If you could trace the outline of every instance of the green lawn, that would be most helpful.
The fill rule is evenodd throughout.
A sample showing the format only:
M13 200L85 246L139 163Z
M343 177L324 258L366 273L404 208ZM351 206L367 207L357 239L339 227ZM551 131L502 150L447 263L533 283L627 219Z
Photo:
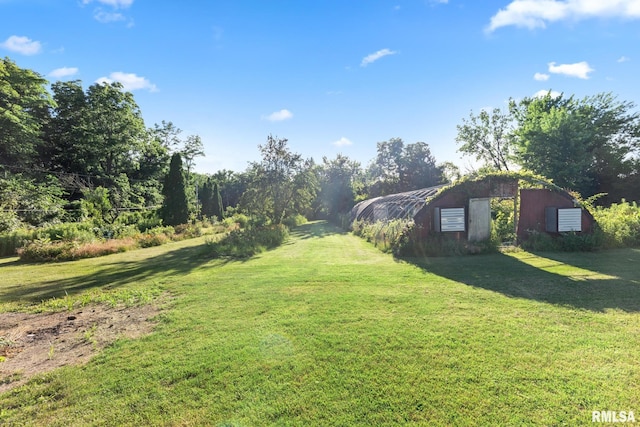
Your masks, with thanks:
M64 368L36 379L24 387L0 395L0 424L73 425L177 425L250 426L273 425L578 425L591 424L592 410L633 411L640 421L640 341L640 250L623 250L595 253L534 255L526 252L468 257L396 260L356 237L338 231L325 223L314 223L297 228L286 245L245 261L213 261L202 255L202 238L97 259L33 266L0 259L0 311L50 298L92 292L107 287L114 294L170 291L175 297L154 333L140 340L119 340L85 366Z

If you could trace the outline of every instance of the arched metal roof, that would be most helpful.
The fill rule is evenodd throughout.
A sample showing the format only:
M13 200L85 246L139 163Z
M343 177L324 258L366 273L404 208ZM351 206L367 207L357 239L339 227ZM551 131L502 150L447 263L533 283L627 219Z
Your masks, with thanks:
M379 197L362 201L354 206L351 212L351 217L352 221L364 221L371 222L412 218L426 203L426 199L435 195L445 185L441 185L432 187Z

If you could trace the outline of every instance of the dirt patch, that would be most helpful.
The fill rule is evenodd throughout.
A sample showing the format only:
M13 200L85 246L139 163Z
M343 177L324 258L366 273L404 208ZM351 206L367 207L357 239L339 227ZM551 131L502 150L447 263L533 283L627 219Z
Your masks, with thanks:
M88 361L91 357L118 338L135 338L151 332L154 324L151 320L159 313L159 309L152 305L136 307L112 307L101 305L92 305L76 310L57 313L36 314L14 313L0 313L0 393L23 384L34 375L52 370L62 366L82 364Z

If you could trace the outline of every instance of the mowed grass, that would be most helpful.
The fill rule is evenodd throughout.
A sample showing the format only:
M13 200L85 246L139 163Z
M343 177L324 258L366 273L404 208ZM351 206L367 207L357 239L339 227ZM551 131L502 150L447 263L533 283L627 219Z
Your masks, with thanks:
M211 260L202 254L202 241L196 240L92 260L36 267L0 261L0 299L11 306L54 294L57 281L71 294L111 287L111 292L154 287L176 296L153 334L138 340L120 340L83 367L70 367L42 376L24 387L0 395L0 425L210 425L217 426L310 425L590 425L593 410L634 411L640 419L640 282L640 250L625 250L587 254L555 254L539 256L524 252L483 256L397 260L356 237L342 233L323 222L296 228L288 244L245 261Z

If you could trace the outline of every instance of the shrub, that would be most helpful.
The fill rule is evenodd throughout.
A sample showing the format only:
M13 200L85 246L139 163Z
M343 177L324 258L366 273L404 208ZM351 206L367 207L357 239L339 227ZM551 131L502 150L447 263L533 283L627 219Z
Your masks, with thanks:
M236 213L231 216L226 218L222 221L223 225L228 228L232 228L236 227L245 228L249 222L249 218L245 215L240 213Z
M308 222L307 217L306 219L303 215L297 214L296 215L285 218L283 222L283 224L289 228L293 228L304 224Z
M8 256L15 255L18 249L22 247L29 241L32 239L33 232L23 229L19 229L11 232L0 234L0 256Z
M221 239L217 240L212 238L208 239L206 243L211 254L215 257L220 257L224 256L236 258L244 258L252 256L265 250L273 248L282 244L288 236L288 230L286 226L282 225L270 225L266 226L251 227L246 229L237 229L230 232Z
M77 245L76 243L69 241L61 241L53 242L47 238L42 238L34 240L18 250L18 253L21 259L27 261L49 261L68 260L73 259L73 250Z
M163 245L171 240L166 234L160 233L145 233L140 236L137 241L140 247L144 248Z
M74 241L80 243L87 243L95 240L97 236L96 230L91 222L81 222L79 223L62 223L48 226L44 228L38 229L34 235L34 240L41 239L48 239L52 241L62 241L69 242Z
M640 208L635 201L631 203L623 200L618 204L612 204L609 208L598 207L592 210L592 214L596 220L601 231L602 245L607 248L624 247L635 247L640 246Z
M175 233L180 235L182 239L183 238L193 238L201 236L203 234L202 230L202 226L199 222L195 224L181 224L175 227Z
M125 251L136 247L136 243L133 239L129 239L98 241L82 244L72 241L50 241L48 238L36 239L17 251L22 261L42 262L57 261L67 261L84 258L96 257Z
M572 232L562 233L558 235L553 235L535 230L529 230L528 238L520 243L523 249L535 252L556 251L575 252L584 251L593 251L599 249L602 245L603 234L599 229L592 233L580 233Z
M115 223L128 226L134 226L141 232L145 232L152 228L162 226L162 220L159 216L156 211L150 210L142 212L139 211L135 212L125 212L119 215Z
M410 228L414 227L413 220L398 219L389 221L378 221L374 223L362 222L355 222L352 227L354 233L372 243L384 252L392 252L396 253L401 252L400 246L407 244L408 233Z

